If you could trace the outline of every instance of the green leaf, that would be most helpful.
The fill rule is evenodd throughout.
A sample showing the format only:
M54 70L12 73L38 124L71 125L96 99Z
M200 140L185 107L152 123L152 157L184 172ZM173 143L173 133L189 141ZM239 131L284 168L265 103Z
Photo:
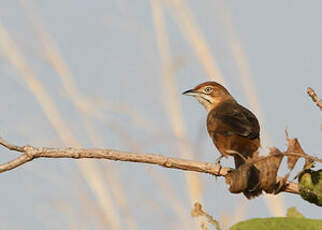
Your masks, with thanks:
M306 170L305 170L300 174L299 179L299 189L301 197L311 203L313 203L319 206L322 206L322 170L315 171L308 169Z
M312 219L301 218L281 217L278 217L274 218L261 218L251 219L246 221L240 222L231 227L230 230L259 230L257 229L264 230L283 230L287 229L298 230L322 230L322 220Z
M305 218L304 215L299 212L296 208L297 207L290 207L289 209L288 207L287 213L287 217L300 218Z

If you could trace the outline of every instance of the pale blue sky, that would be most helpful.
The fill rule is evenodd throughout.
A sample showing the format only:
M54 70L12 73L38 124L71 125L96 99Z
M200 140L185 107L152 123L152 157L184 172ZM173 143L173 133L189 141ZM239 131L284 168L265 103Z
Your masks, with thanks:
M100 112L106 113L106 121L90 118L103 140L103 147L124 150L132 150L134 146L139 146L141 151L178 157L177 140L174 136L163 105L160 59L156 43L150 1L109 0L81 1L43 0L32 1L35 11L59 48L80 90ZM237 36L246 55L248 66L258 94L265 118L262 129L270 135L274 146L285 150L286 144L284 131L287 126L291 137L298 137L305 151L321 158L321 113L306 94L306 87L311 86L322 97L322 72L321 68L322 54L321 1L225 1ZM74 160L45 159L35 161L0 175L0 204L0 229L72 229L70 220L81 221L83 229L103 229L83 201L84 195L95 205L96 199L81 175ZM9 141L18 144L29 144L43 146L64 146L19 73L0 50L1 93L0 98L0 135ZM80 116L65 92L55 72L44 57L43 48L20 1L1 1L0 20L58 106L60 112L74 134L84 146L93 147ZM170 13L165 6L171 51L175 61L183 61L175 73L179 99L181 103L188 137L196 152L194 159L214 162L218 155L206 132L205 124L206 111L191 98L182 97L181 92L209 79L200 62ZM178 220L160 188L147 173L146 169L132 163L114 163L129 201L129 215L134 217L140 229L151 229L178 228ZM218 0L192 1L186 3L191 7L193 15L206 39L224 77L227 87L240 103L247 106L247 101L241 85L240 76L231 48L227 31L220 17L222 2ZM247 202L242 196L229 193L223 179L214 180L209 175L203 175L204 206L216 219L225 214L233 215L240 205L247 205L246 218L271 216L262 197ZM190 205L182 172L155 167L156 171L166 176L185 208L184 215L190 218ZM306 217L321 218L321 210L294 195L281 194L287 208L295 205ZM145 125L133 123L125 113L117 114L110 105L127 105L129 113L141 113L148 121ZM1 148L1 163L17 155ZM111 103L102 109L102 98ZM108 162L99 162L101 167L108 168ZM119 208L113 212L123 216ZM232 162L224 161L226 165Z

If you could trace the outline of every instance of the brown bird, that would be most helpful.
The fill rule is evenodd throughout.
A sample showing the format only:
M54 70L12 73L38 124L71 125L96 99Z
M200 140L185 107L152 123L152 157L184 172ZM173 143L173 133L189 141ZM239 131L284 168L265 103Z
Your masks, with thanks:
M239 104L223 86L215 82L206 82L197 86L193 89L186 91L182 94L186 95L193 96L204 106L208 113L207 120L207 126L208 132L214 144L222 155L217 159L216 163L218 163L222 157L233 156L234 158L236 170L242 165L244 164L247 159L255 157L259 154L257 151L260 145L260 128L259 123L255 115L250 111ZM246 188L242 190L245 196L249 199L254 197L262 193L259 182L259 171L255 166L251 166L244 170L246 170L247 183ZM234 181L235 185L238 185L238 181Z
M186 91L182 94L194 97L204 106L208 113L207 120L207 126L208 132L214 144L222 155L217 161L218 163L222 157L233 156L234 158L236 169L245 162L246 159L251 158L257 155L257 150L260 145L260 128L259 123L255 115L249 110L237 103L237 102L231 95L226 88L215 82L206 82L197 86L193 89Z

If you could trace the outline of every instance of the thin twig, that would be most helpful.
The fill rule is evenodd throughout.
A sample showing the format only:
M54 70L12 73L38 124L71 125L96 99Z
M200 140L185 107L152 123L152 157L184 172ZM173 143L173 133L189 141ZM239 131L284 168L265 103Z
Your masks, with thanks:
M162 94L165 99L164 102L166 113L172 127L174 135L184 141L182 142L178 142L178 149L181 157L186 158L192 156L192 149L191 145L187 141L187 133L184 122L182 108L180 101L177 96L178 92L176 86L175 77L175 73L169 70L169 64L173 63L171 53L164 14L161 2L163 2L159 0L151 0L151 6L152 18L154 23L155 29L156 39L160 55L160 61L162 73L162 81L163 85L162 90ZM185 174L186 184L191 204L193 204L195 200L202 200L201 182L200 175L187 173Z
M288 153L283 153L284 155L289 156L293 156L300 157L311 160L315 162L317 162L322 163L322 159L319 159L319 158L308 155L303 154L301 153L292 152Z
M312 98L313 102L317 103L316 104L320 109L322 112L322 100L320 99L319 98L315 92L312 88L308 87L307 90L308 95Z
M198 202L195 202L194 207L195 208L191 211L191 215L194 217L197 217L202 216L206 218L209 223L216 227L217 230L221 230L220 226L218 221L216 220L210 215L202 209L202 205Z
M15 151L22 152L22 153L24 152L24 148L16 145L10 144L4 140L0 137L0 144L7 148L7 149Z

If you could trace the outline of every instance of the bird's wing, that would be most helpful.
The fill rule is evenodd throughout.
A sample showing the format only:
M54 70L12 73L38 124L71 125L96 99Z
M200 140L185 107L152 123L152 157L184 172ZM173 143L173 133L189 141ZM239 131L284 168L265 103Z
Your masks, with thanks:
M226 103L210 112L208 116L208 131L214 133L225 135L231 135L235 134L246 137L251 139L258 138L260 130L258 121L255 115L247 109L240 105L236 103Z

